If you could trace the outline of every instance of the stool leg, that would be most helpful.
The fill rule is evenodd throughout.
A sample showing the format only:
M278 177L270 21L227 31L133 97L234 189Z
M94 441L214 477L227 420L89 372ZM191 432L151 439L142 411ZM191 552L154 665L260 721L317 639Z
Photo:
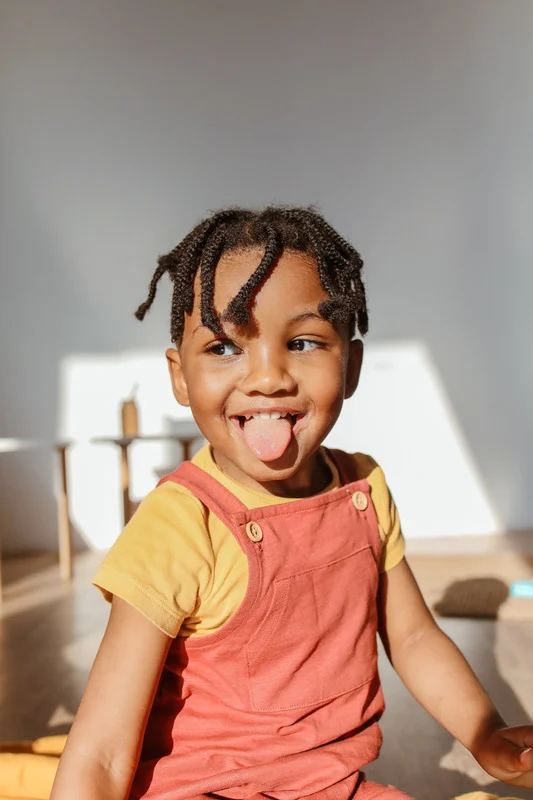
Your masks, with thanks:
M62 580L67 581L72 580L72 547L71 524L69 510L67 463L67 456L68 444L63 444L56 447L59 458L59 475L60 481L58 498L57 502L60 572Z
M183 438L180 440L182 447L182 453L183 461L190 461L191 457L191 453L192 445L195 439Z
M130 483L129 462L128 453L129 443L120 443L121 457L121 486L123 501L123 521L125 526L131 518L132 514L130 495Z

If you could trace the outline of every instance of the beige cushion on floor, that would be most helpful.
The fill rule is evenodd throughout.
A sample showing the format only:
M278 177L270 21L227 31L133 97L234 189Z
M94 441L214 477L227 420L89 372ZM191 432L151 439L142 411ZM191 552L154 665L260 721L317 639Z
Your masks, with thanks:
M17 798L17 800L48 800L57 770L59 762L59 758L55 756L42 755L30 753L5 753L0 753L0 797Z
M519 798L507 797L502 797L484 792L485 791L475 791L469 793L457 796L452 800L520 800Z

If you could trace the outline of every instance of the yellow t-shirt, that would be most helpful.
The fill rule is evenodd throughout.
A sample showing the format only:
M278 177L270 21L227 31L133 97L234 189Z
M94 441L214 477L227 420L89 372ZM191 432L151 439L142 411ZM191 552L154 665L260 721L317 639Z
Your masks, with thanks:
M244 598L248 581L248 564L246 556L230 530L186 488L172 481L166 481L147 495L106 556L93 581L108 601L115 595L128 602L170 636L202 636L215 632L231 618ZM368 480L383 545L380 570L389 570L402 560L405 548L398 513L382 471L373 459L363 454L354 454L358 478ZM293 502L299 498L279 497L243 486L222 472L213 459L211 447L207 444L192 459L193 463L228 489L249 509L277 504ZM323 448L320 452L331 470L332 481L324 491L330 491L341 486L337 469Z

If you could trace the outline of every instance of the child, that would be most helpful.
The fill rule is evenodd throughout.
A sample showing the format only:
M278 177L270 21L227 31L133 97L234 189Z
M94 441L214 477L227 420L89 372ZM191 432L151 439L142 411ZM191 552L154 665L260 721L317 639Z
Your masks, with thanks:
M197 226L173 251L159 259L146 302L136 312L141 320L153 302L159 279L167 272L174 283L170 332L176 348L166 351L174 394L179 403L189 407L209 444L150 493L104 560L94 582L112 602L110 619L58 771L52 800L226 798L332 799L406 798L399 790L366 782L362 769L379 755L383 700L377 668L376 633L380 635L393 666L415 697L495 777L520 787L533 787L533 726L507 728L454 644L436 627L407 565L398 515L381 470L370 457L326 450L321 445L358 382L363 350L355 331L367 333L367 313L360 255L313 210L270 207L259 213L233 208L216 213Z

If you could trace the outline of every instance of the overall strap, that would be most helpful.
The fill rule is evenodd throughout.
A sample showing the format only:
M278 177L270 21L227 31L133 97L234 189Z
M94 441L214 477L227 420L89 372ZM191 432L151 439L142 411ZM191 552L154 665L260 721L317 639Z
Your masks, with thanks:
M172 481L185 487L229 527L233 527L232 523L242 523L249 513L245 505L238 500L228 489L221 485L218 481L203 470L192 463L188 461L182 463L175 471L165 476L159 481L158 485L168 481Z

